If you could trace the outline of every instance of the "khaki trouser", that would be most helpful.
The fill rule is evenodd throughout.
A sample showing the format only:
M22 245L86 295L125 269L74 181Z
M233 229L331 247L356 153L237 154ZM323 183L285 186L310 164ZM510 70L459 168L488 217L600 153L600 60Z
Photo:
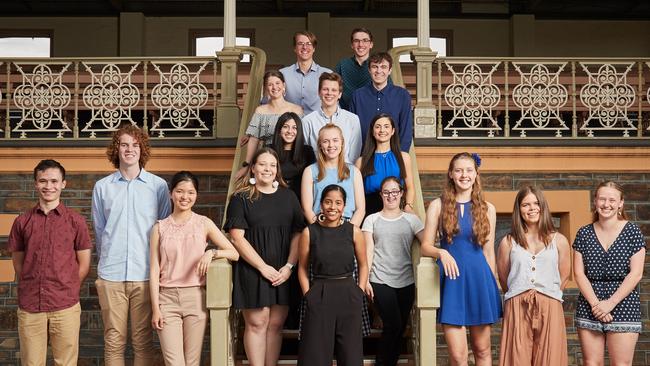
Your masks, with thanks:
M205 306L205 289L201 287L171 288L164 288L160 287L159 304L164 322L163 329L158 331L162 351L166 366L198 366L200 362L204 336L208 318Z
M116 282L103 280L98 278L96 284L104 327L104 336L105 346L104 357L106 366L125 366L124 353L126 348L128 321L130 316L131 337L134 354L134 366L145 366L152 365L154 357L153 348L153 332L151 326L151 305L148 281L134 282Z
M47 346L49 336L55 365L68 366L77 365L79 344L80 317L81 311L81 306L77 303L71 307L62 310L47 312L32 313L19 309L17 310L20 347L20 355L23 366L41 366L46 364Z

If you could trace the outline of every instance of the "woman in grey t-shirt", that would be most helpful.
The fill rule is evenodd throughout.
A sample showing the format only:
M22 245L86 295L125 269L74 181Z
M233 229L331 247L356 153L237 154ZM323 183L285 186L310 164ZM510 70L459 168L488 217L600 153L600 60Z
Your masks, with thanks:
M366 287L366 293L374 301L383 322L383 330L378 346L376 363L387 366L395 366L399 356L401 337L408 322L408 317L414 301L415 292L413 268L411 256L411 247L415 236L422 242L424 231L424 225L416 215L402 211L400 206L404 192L404 188L400 184L399 178L393 176L383 179L379 193L382 199L383 207L381 211L368 216L363 223L362 229L365 238L370 272L369 283Z

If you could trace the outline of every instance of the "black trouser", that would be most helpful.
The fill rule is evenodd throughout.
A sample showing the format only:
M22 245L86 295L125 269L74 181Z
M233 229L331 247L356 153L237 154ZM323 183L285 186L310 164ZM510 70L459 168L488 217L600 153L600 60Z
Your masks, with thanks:
M402 336L409 320L409 316L415 297L415 286L414 284L401 288L394 288L386 285L370 282L374 292L374 303L378 311L383 323L383 328L378 347L375 366L395 366L399 358Z
M363 362L363 341L361 320L362 300L365 295L351 277L343 279L316 279L305 296L305 313L302 325L302 331L298 359L298 366L331 366L333 353L337 361L337 366L361 366Z

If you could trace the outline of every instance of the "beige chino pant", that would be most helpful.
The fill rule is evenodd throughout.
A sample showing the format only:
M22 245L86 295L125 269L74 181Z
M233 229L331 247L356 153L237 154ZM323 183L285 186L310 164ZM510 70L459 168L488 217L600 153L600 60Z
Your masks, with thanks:
M104 357L106 366L125 366L124 354L127 342L128 321L130 316L131 337L134 354L134 366L148 366L153 364L154 355L153 350L153 333L151 325L151 305L148 281L128 282L116 282L103 280L98 278L95 282L98 294L104 328L104 336L105 346Z
M47 346L49 336L55 366L73 366L77 365L79 345L80 316L81 312L80 304L77 303L71 307L62 310L47 312L32 313L19 309L17 311L21 361L23 366L42 366L46 364Z
M200 364L204 335L207 324L208 315L205 306L205 288L196 286L197 287L160 288L159 303L164 322L163 329L158 331L159 338L164 359L166 366L196 366Z

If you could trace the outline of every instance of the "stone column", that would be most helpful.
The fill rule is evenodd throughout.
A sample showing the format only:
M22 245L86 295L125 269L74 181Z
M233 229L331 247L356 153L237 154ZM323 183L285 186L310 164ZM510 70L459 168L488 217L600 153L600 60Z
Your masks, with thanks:
M429 138L436 137L436 112L432 102L432 64L436 56L429 46L430 31L429 12L429 2L426 0L418 0L418 48L412 52L412 58L416 64L416 102L414 114L414 130L416 138Z
M215 134L218 138L229 137L237 137L239 132L240 110L237 104L237 65L241 57L241 52L235 48L236 26L236 0L225 0L224 5L224 49L216 54L220 62L221 92L219 102L217 109L217 120Z

